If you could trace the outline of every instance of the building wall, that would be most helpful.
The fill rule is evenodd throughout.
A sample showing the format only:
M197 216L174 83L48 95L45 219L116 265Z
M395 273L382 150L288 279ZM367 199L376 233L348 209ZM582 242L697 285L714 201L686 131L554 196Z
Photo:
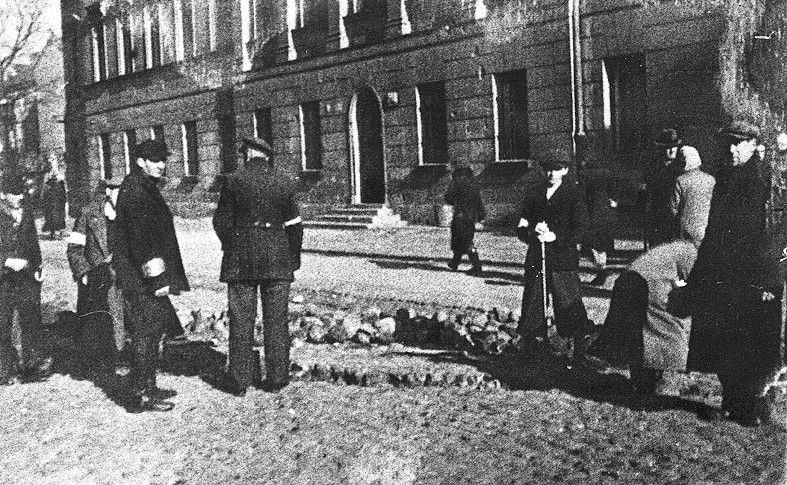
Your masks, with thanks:
M221 170L218 118L227 114L235 117L238 137L253 135L253 111L271 107L276 162L301 180L305 213L312 214L351 202L351 138L349 116L353 96L363 89L372 89L383 106L383 141L388 203L412 223L433 223L453 166L469 164L480 177L492 220L514 217L521 195L533 178L533 161L548 159L572 160L574 148L568 14L565 2L544 1L537 20L503 40L496 38L490 20L474 21L475 0L408 2L411 35L398 35L402 28L400 2L389 2L386 41L342 49L337 18L339 2L329 2L330 19L323 54L293 59L286 37L286 1L257 1L259 11L257 48L250 71L243 71L239 4L223 2L219 49L187 60L84 86L85 136L90 139L101 133L136 129L139 141L149 126L163 123L172 155L168 171L170 196L177 198L183 172L179 126L183 121L197 120L201 172L197 185L186 183L188 197L203 197ZM722 17L682 10L672 6L642 7L626 0L588 0L583 3L581 29L585 116L590 156L633 185L652 156L650 149L624 153L611 149L604 125L601 71L602 59L632 53L643 53L646 60L648 129L653 133L666 124L683 129L687 141L697 145L703 155L711 152L710 135L723 117L715 87L716 48L723 26ZM519 69L526 69L530 161L496 162L492 91L493 75ZM448 144L448 167L419 166L416 115L416 86L433 81L445 82ZM311 101L319 101L323 148L323 170L301 171L301 141L298 105ZM91 168L97 164L96 147L88 144L85 156ZM89 55L84 46L75 55ZM99 172L90 169L93 184ZM112 153L122 161L122 149Z

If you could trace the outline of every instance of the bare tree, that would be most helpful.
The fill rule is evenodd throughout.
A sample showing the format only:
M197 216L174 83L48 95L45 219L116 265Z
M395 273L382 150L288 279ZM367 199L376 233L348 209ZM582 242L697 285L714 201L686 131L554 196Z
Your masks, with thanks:
M28 63L35 60L35 55L43 46L52 33L44 18L45 10L50 3L46 0L3 0L0 4L0 78L5 84L13 72L13 65L21 62Z

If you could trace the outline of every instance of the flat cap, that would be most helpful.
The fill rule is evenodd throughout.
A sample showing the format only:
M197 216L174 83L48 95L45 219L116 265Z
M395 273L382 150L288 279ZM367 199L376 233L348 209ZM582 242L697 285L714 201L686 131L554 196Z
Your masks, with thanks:
M134 152L134 158L140 158L156 162L165 160L171 153L163 141L155 140L144 140L136 145Z
M657 146L667 148L678 146L683 142L679 135L676 129L672 128L663 128L654 141L654 144Z
M552 160L543 160L539 162L541 167L545 170L558 170L567 167L569 164L569 162L561 160L554 159Z
M758 127L746 121L740 120L734 120L724 127L718 132L718 136L724 138L730 138L741 141L759 138L760 134L760 131Z
M244 153L248 149L252 149L260 151L269 155L273 154L273 149L265 140L255 137L242 137L241 142L240 153Z

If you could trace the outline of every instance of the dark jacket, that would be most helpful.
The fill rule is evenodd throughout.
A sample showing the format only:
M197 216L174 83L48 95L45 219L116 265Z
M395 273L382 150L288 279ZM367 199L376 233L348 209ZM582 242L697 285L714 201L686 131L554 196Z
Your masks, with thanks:
M646 232L649 244L653 246L674 240L677 236L677 223L671 209L671 200L674 190L677 177L684 172L685 162L677 159L665 166L662 161L652 168L646 176L647 189Z
M221 193L219 203L213 218L213 226L222 245L223 255L220 278L221 282L252 282L264 280L293 280L293 271L299 268L302 239L302 231L294 181L286 175L278 172L270 165L259 160L253 159L239 171L229 176Z
M688 282L689 300L692 304L693 321L690 344L689 369L717 373L721 366L728 366L730 362L756 358L745 347L763 338L760 344L779 344L767 320L755 316L762 306L763 278L768 265L766 258L769 239L765 227L765 206L769 188L768 182L759 172L755 157L745 164L725 169L718 175L712 198L708 225ZM762 362L746 364L752 368L763 368L776 364L769 358Z
M526 266L540 266L541 253L540 244L534 229L539 222L545 221L556 237L555 241L546 243L546 257L548 266L551 271L570 271L578 269L579 256L577 245L585 232L588 222L588 212L580 192L575 184L566 179L548 201L546 197L547 184L543 184L530 196L525 199L522 205L520 217L528 222L527 228L520 227L517 232L519 239L528 244Z
M475 223L485 220L486 215L485 207L480 195L480 186L476 181L467 176L461 176L454 179L449 186L445 196L446 203L453 206L453 216L451 226L452 231L451 238L451 250L456 251L465 251L472 247L475 230Z
M40 247L32 209L29 205L23 204L20 212L16 212L4 201L0 201L0 271L4 274L14 274L12 270L3 266L6 260L10 258L19 258L27 261L27 267L19 273L30 277L39 277L42 260ZM16 217L20 217L18 224Z
M579 173L579 186L586 206L590 213L587 229L582 238L583 250L595 249L600 252L610 252L614 250L614 244L613 233L615 228L617 216L611 188L612 175L608 171L592 167L587 167Z
M125 177L121 186L116 209L117 246L109 249L114 253L112 265L116 272L119 286L125 291L148 293L169 285L171 294L177 294L190 289L184 270L174 226L172 215L154 180L138 170Z
M74 225L73 230L67 240L68 245L66 252L74 280L78 281L91 270L103 264L107 264L111 261L109 249L107 243L107 225L104 210L105 195L100 193L86 206L82 210Z

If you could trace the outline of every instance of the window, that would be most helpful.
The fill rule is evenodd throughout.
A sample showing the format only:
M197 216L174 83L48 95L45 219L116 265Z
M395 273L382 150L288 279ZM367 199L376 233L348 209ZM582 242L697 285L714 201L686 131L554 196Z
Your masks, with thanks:
M448 147L447 138L447 127L445 97L445 89L443 81L419 85L416 89L417 93L416 100L419 149L419 165L446 164Z
M297 14L296 27L302 27L314 25L323 25L327 20L328 9L327 0L295 0L297 7Z
M109 179L113 177L113 172L111 150L111 141L109 133L103 133L98 138L98 149L100 174L102 179Z
M174 22L175 61L178 62L184 60L185 56L184 29L183 28L183 8L181 0L173 0Z
M150 128L150 139L157 140L165 142L165 134L163 125L156 125Z
M103 27L94 27L90 30L92 42L91 43L93 75L93 81L96 82L106 79L105 63L104 38Z
M254 132L256 137L265 140L269 145L273 146L271 108L263 108L255 111L254 114Z
M299 108L300 120L301 143L302 165L304 170L318 170L323 168L322 161L322 153L321 124L318 101L301 104Z
M157 14L157 9L155 15L151 13L150 6L146 5L143 8L144 44L145 42L145 66L149 69L161 65L161 46L160 37L159 18Z
M240 5L241 21L241 36L242 44L241 48L243 57L243 69L248 71L251 67L254 44L257 35L256 28L256 0L242 0Z
M126 54L125 43L126 39L124 35L125 31L125 27L122 16L118 16L115 20L115 30L117 50L117 65L118 75L122 76L126 74Z
M498 160L529 159L528 112L526 70L517 70L493 75L493 88L494 106L493 115L495 119L495 143Z
M214 51L217 46L216 18L216 0L208 0L208 24L207 22L208 31L209 51Z
M136 133L133 129L131 130L126 130L123 134L123 148L124 152L125 170L128 174L131 170L132 163L136 163L132 159L132 151L136 144Z
M199 175L199 165L197 145L197 130L195 121L191 121L182 124L182 150L184 158L184 176L195 176Z
M645 58L642 53L633 55L616 57L602 60L602 83L604 107L604 125L613 148L622 152L627 152L639 150L645 146L647 133L646 112L646 73Z

